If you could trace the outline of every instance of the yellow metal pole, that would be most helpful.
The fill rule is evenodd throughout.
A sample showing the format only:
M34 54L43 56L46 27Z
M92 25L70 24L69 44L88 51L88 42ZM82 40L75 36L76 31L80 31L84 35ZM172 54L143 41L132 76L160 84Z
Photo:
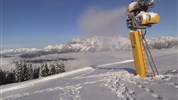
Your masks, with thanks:
M141 38L142 34L143 34L141 30L136 30L138 31L130 31L130 38L132 47L132 51L134 60L135 67L136 69L136 74L141 76L142 77L146 77L147 75L147 65L145 52L143 44Z

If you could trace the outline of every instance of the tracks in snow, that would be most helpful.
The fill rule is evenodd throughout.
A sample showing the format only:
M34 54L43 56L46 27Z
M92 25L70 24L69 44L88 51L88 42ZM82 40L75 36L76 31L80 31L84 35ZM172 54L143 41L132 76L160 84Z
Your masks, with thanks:
M121 82L123 81L121 80L130 79L130 77L134 77L134 75L129 73L126 71L122 71L120 72L110 72L104 75L103 77L106 81L107 82L103 85L109 87L113 92L117 94L118 97L123 99L124 100L136 100L135 93L134 91L129 90L125 84Z
M67 100L64 98L66 97L64 96L69 97L73 100L81 100L79 93L80 93L79 90L83 87L79 86L75 85L77 86L68 86L61 88L63 87L57 87L49 88L41 90L39 90L29 93L28 92L20 94L13 95L2 98L0 99L3 100L17 100L15 99L19 100L19 98L24 98L22 97L37 95L42 94L48 92L55 92L57 91L62 93L58 95L55 96L58 97L59 100Z
M149 94L151 94L149 95L156 99L154 100L162 100L164 99L157 91L152 88L147 87L148 84L153 85L168 85L176 87L175 83L167 84L165 83L158 83L161 81L166 81L166 82L173 78L177 78L177 74L169 75L162 75L152 78L147 78L143 79L138 76L136 76L126 71L113 72L112 71L108 72L96 75L86 76L82 76L82 78L81 80L85 78L87 79L91 79L96 78L99 80L86 81L82 83L80 83L76 85L68 85L64 87L57 87L47 88L42 90L38 90L30 93L28 92L20 94L13 95L2 98L0 99L5 100L17 100L18 98L22 98L28 96L39 95L44 94L48 92L60 92L60 93L55 95L55 98L58 98L58 100L82 100L80 93L80 91L83 87L85 85L97 83L102 82L102 85L100 83L100 86L103 86L110 88L112 91L114 93L120 98L123 100L137 100L140 98L137 98L136 93L137 92L129 88L127 84L124 83L126 82L132 84L137 87L141 89L143 93L144 92Z
M0 99L5 100L17 100L17 99L25 97L30 96L30 97L37 94L43 94L53 92L57 92L59 93L54 96L58 100L84 100L85 98L82 99L81 97L80 90L85 87L82 86L90 84L98 83L99 86L104 86L110 88L112 91L114 93L120 98L124 100L138 100L136 92L138 92L133 89L129 88L128 83L129 84L131 84L134 86L138 87L141 91L146 93L157 100L161 100L165 98L158 92L158 91L151 87L146 86L149 85L159 85L157 86L166 85L164 84L177 88L178 84L177 83L169 82L170 80L174 78L174 79L177 78L177 70L170 71L169 73L167 72L165 72L165 74L157 76L158 77L149 78L145 78L143 79L138 76L136 76L124 70L118 71L117 72L113 70L106 71L100 74L97 73L93 74L91 73L94 71L101 70L99 69L86 68L78 71L79 72L85 71L88 72L83 74L81 73L75 77L71 78L73 80L87 80L83 82L80 82L76 85L67 85L64 87L54 87L48 88L41 90L37 90L33 92L29 92L12 95L2 98L0 98ZM77 72L73 71L72 73L67 73L62 75L54 76L48 78L35 81L28 84L32 84L33 82L33 85L37 83L47 81L58 78L63 77L69 75L75 74ZM105 64L97 66L98 67L102 67L111 65L116 64L127 63L132 61L122 61L124 62L119 62L115 63ZM6 92L11 91L14 89L5 91ZM93 80L88 80L86 79L91 79ZM125 84L126 81L128 84Z
M177 79L177 72L176 74L172 73L170 74L160 75L155 77L145 78L144 79L139 77L140 76L134 76L133 74L129 73L126 71L122 71L118 72L108 72L108 73L103 75L102 78L107 82L103 85L111 89L118 97L123 99L124 100L137 100L136 94L134 90L129 89L129 87L125 84L124 83L126 82L130 84L134 84L132 85L142 89L140 90L148 94L157 100L163 100L164 98L159 92L152 87L147 87L150 85L157 85L157 87L164 85L167 85L172 87L177 88L177 83L169 82L172 79ZM176 72L174 71L173 71L171 72Z

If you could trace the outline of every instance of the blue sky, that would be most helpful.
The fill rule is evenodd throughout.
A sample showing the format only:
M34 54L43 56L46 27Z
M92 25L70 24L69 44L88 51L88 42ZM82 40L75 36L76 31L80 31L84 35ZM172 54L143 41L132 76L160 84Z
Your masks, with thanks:
M80 28L79 22L81 18L81 16L86 14L89 9L94 8L101 9L98 11L108 11L119 8L123 7L127 7L131 0L1 0L1 23L2 45L2 49L19 48L23 47L28 48L34 47L35 48L41 48L47 45L52 44L58 44L67 43L71 38L80 37L82 32ZM155 25L150 29L148 29L148 37L156 37L164 35L177 36L177 0L156 0L155 7L151 10L160 14L161 18L161 22L159 24ZM129 31L126 26L125 20L118 22L122 29L122 35L128 37Z

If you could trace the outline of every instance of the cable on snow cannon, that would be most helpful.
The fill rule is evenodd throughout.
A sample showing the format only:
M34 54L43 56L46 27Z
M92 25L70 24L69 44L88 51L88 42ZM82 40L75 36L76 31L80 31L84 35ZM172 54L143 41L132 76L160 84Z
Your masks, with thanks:
M160 20L160 18L159 14L152 12L150 12L150 8L153 8L154 6L155 0L138 0L130 3L128 7L128 14L126 22L127 22L127 26L130 30L130 39L132 47L133 56L134 58L134 62L136 70L137 75L139 75L142 77L150 76L151 75L147 70L147 61L148 61L151 68L154 76L159 74L155 64L151 53L147 42L145 38L146 31L144 35L143 34L142 30L146 30L148 28L150 28L153 24L157 24Z

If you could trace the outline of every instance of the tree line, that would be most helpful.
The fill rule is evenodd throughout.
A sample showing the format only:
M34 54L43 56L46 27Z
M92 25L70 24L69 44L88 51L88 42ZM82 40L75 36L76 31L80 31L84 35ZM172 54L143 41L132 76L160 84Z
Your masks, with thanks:
M39 67L34 67L32 63L28 63L24 61L20 61L15 63L15 69L12 69L8 71L2 70L0 67L0 85L4 85L5 84L21 82L29 80L38 79L36 78L44 77L52 75L61 73L65 72L65 68L64 63L63 63L56 61L52 63L48 64L49 63L44 63Z

